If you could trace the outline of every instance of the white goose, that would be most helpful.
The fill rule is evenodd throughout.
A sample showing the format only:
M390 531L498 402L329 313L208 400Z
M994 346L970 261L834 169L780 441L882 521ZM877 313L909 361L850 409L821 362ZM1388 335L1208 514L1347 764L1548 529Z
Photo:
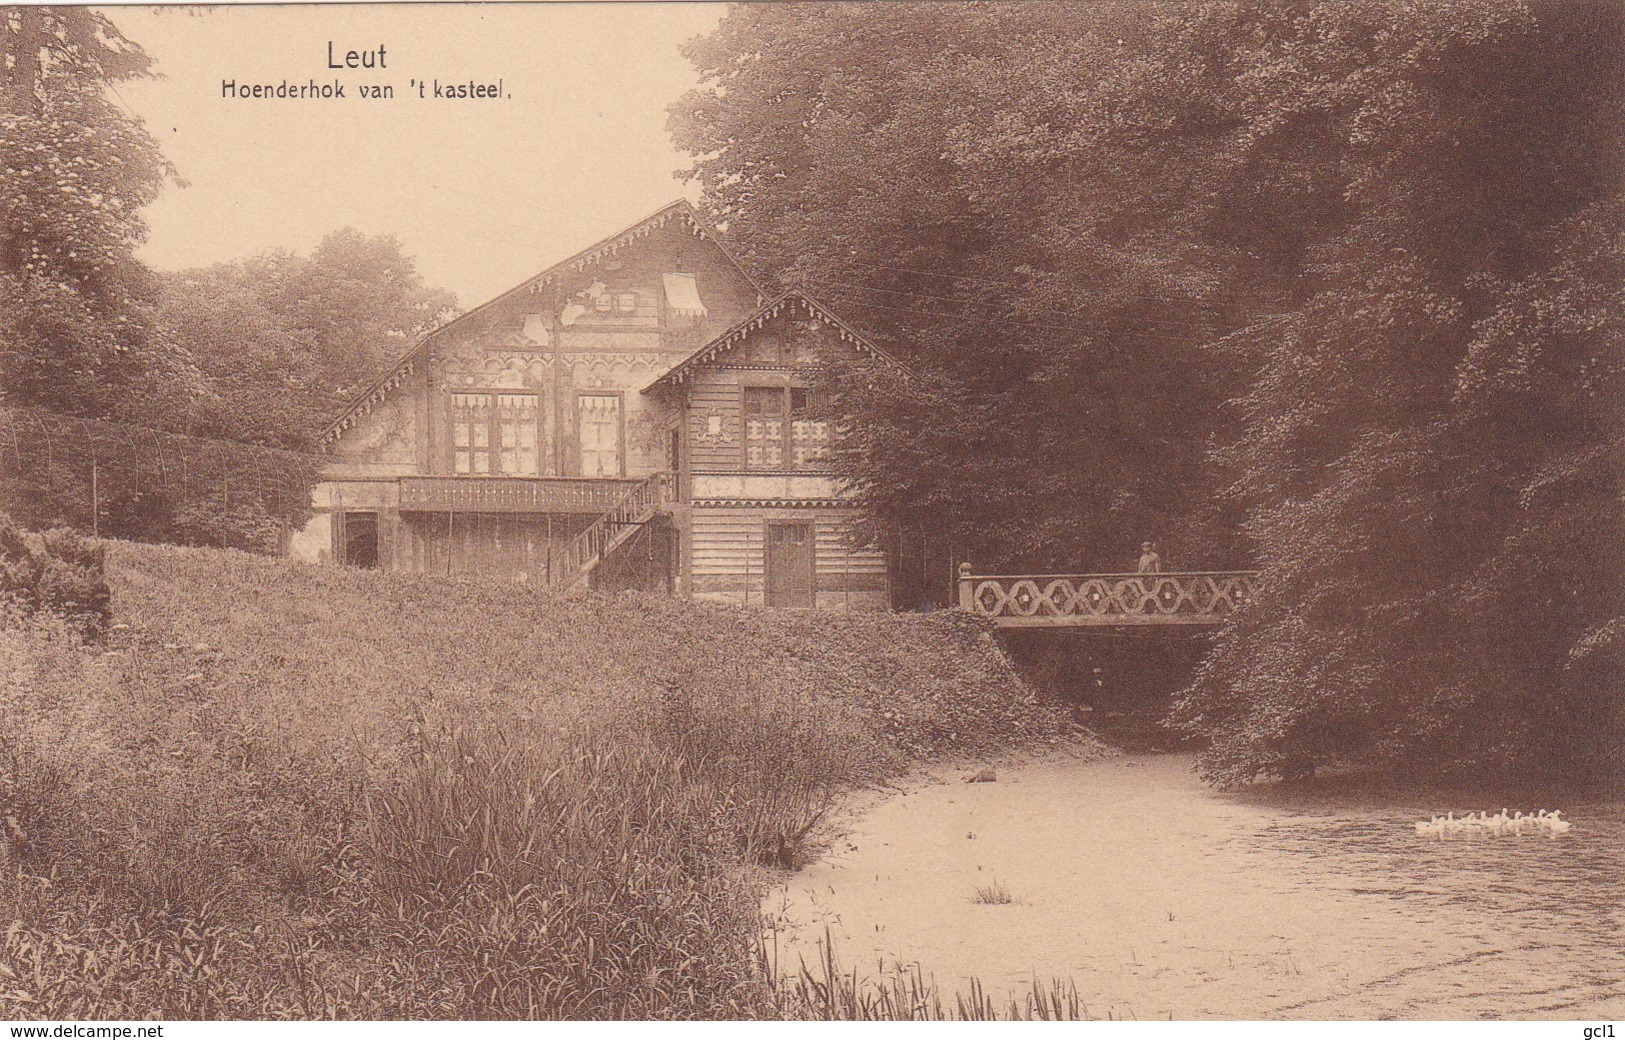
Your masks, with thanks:
M1497 834L1521 834L1528 830L1544 831L1553 836L1566 833L1572 828L1572 823L1562 818L1562 810L1547 811L1543 809L1531 815L1520 810L1511 815L1505 806L1493 817L1483 810L1469 813L1458 819L1452 810L1443 816L1433 815L1430 820L1416 822L1412 825L1419 836L1441 837L1469 832Z

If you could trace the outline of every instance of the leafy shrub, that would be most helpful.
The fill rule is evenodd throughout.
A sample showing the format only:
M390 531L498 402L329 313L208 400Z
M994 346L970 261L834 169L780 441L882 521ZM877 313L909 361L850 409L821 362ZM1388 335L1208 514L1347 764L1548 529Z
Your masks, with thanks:
M105 633L111 614L109 589L105 579L104 552L101 546L67 529L53 529L38 537L28 535L0 515L0 621L13 624L36 619L55 619L64 623L85 640L99 640Z
M273 555L280 551L288 525L285 519L266 509L258 498L240 493L229 501L219 494L209 494L188 498L173 507L161 540L183 544L235 549Z
M0 595L4 600L7 614L21 618L31 617L38 608L38 584L43 565L42 554L36 551L22 531L0 516Z

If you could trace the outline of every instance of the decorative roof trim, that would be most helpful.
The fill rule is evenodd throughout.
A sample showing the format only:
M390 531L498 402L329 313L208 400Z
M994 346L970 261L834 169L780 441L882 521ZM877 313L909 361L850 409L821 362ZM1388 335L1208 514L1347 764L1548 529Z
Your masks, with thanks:
M683 221L694 236L708 239L754 289L759 303L767 298L767 292L722 241L718 232L685 200L679 199L591 246L549 267L509 290L443 324L426 334L383 376L349 403L318 438L323 446L333 444L343 432L368 413L407 377L433 341L454 327L499 304L521 294L533 294L555 281L567 270L579 272L594 264L617 255L620 250L670 223L674 218Z
M724 353L737 347L769 321L778 317L787 310L802 309L811 317L835 329L841 341L850 343L861 351L905 374L910 372L901 362L877 346L822 304L799 290L792 289L769 301L735 325L690 355L644 389L642 393L648 393L659 387L680 384L690 376L695 368L708 364Z
M696 508L838 508L853 509L857 507L851 502L843 498L820 498L788 499L766 498L713 498L692 500L691 505Z
M556 264L478 309L520 292L534 292L551 283L568 269L579 273L589 266L617 255L620 250L668 224L674 217L684 221L695 236L709 239L739 271L757 292L759 300L767 296L764 286L751 276L738 259L723 243L718 232L685 200L678 200L616 233Z
M344 432L367 415L416 370L417 363L426 345L426 341L421 340L396 365L355 398L340 416L329 425L319 438L319 443L324 446L332 446Z

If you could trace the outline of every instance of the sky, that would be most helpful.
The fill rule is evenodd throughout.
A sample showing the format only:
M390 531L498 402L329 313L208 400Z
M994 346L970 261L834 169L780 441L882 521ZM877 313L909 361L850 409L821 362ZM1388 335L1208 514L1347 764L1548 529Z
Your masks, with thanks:
M429 284L456 291L461 306L470 308L679 197L696 198L697 190L672 176L687 161L669 142L666 108L697 80L678 48L683 41L714 29L725 7L714 3L538 3L178 8L116 7L103 11L153 58L163 78L119 84L115 98L146 124L183 180L144 212L152 234L139 255L156 269L171 270L245 257L275 247L307 253L326 233L349 225L370 234L395 233ZM344 99L222 98L222 84L305 84L345 84ZM412 81L495 84L500 78L504 96L494 99L421 99ZM391 85L393 100L366 100L356 93L361 84ZM374 67L331 69L328 46L341 66L351 50Z

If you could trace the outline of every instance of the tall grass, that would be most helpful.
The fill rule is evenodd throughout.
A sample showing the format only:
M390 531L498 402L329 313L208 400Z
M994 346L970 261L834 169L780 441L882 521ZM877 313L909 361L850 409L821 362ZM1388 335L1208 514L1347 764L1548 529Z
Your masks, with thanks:
M818 964L812 967L801 961L796 972L785 972L778 962L776 947L762 946L763 973L773 981L773 996L779 1017L839 1021L1079 1021L1092 1019L1073 982L1054 979L1044 983L1035 978L1025 992L994 998L977 977L968 980L965 987L946 999L932 977L926 975L919 965L877 966L876 975L865 976L856 968L846 969L840 964L828 929L818 947Z
M651 1017L709 1014L717 997L738 999L754 982L734 952L747 939L753 908L727 880L729 829L686 760L632 738L623 742L595 734L568 742L524 743L495 730L474 727L424 739L404 777L394 788L368 796L367 835L376 901L399 946L433 951L420 961L466 1016Z
M978 886L973 890L971 902L981 905L1008 905L1018 902L1005 884L995 879L988 883Z
M108 557L116 623L105 650L84 650L59 631L0 632L0 926L0 1014L25 1018L616 1018L761 1017L790 1013L752 953L768 869L801 863L835 795L938 752L983 751L1056 739L1063 719L1031 697L981 630L958 619L802 616L692 606L646 596L549 599L520 588L331 571L227 552L115 545Z

